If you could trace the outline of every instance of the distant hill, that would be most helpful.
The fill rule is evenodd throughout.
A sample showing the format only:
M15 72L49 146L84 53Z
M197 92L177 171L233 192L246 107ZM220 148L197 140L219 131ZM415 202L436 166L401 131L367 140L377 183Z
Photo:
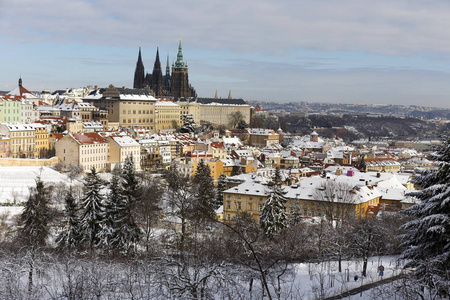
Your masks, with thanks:
M443 129L440 125L415 118L404 118L388 116L373 117L357 115L309 115L307 120L294 117L286 117L289 132L298 132L311 130L317 128L327 129L330 134L336 134L340 137L349 140L361 138L393 136L400 137L418 137L437 136L439 132ZM342 131L337 128L349 127L353 129Z
M5 94L9 93L9 91L0 91L0 94Z

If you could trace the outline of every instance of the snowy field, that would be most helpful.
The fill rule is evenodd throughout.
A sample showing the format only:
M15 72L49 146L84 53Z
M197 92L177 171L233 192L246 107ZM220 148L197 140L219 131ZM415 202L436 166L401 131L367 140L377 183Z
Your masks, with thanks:
M368 262L367 275L364 279L361 275L362 269L362 261L358 260L352 261L346 261L342 263L342 273L338 273L338 262L334 261L319 263L295 264L295 278L294 283L295 289L303 291L302 299L316 299L330 297L359 287L368 284L400 274L403 266L398 264L396 256L382 256L380 257L371 257ZM378 267L381 265L385 266L383 276L379 276ZM357 299L355 296L346 299ZM359 278L355 282L355 275ZM371 295L368 291L365 295ZM369 300L374 298L365 298Z
M81 294L70 299L201 299L198 294L194 298L191 290L194 286L199 294L203 288L207 299L268 299L267 295L263 295L258 275L247 268L231 265L223 265L216 268L214 264L202 265L192 265L182 271L178 269L180 262L170 263L170 259L137 260L128 262L121 262L78 259L56 260L52 256L32 257L28 254L20 258L12 256L4 256L0 261L1 276L0 277L0 299L22 299L23 295L27 297L30 260L34 261L35 274L33 280L32 299L69 299L69 292ZM374 257L369 260L367 278L354 280L354 275L361 272L361 261L347 261L343 263L344 273L337 272L337 262L294 264L282 275L279 286L275 276L267 276L272 299L286 299L307 300L324 299L381 279L377 271L379 263L385 266L384 278L399 274L401 269L396 267L396 257ZM408 300L396 295L392 284L385 284L345 299L389 299ZM254 279L250 292L250 276ZM201 280L208 274L213 276L206 276L207 281ZM188 266L187 262L180 265Z
M29 194L29 188L37 186L35 181L37 176L41 176L42 181L47 184L57 184L62 183L67 185L71 185L71 180L64 174L62 174L48 167L0 167L0 204L17 204L25 202L28 198Z

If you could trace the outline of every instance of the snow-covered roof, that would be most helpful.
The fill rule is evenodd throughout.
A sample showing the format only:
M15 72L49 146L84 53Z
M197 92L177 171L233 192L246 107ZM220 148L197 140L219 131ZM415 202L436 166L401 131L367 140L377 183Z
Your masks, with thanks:
M174 107L180 107L179 105L171 101L157 101L155 105L157 106Z
M139 147L140 145L138 142L131 137L129 136L113 136L115 137L110 137L121 147L130 147L135 146Z

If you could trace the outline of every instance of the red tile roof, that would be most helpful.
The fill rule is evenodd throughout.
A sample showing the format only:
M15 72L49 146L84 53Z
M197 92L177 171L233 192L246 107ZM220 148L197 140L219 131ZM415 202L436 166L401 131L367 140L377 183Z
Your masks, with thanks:
M91 144L104 143L108 143L107 140L98 134L99 133L74 133L70 135L80 144Z

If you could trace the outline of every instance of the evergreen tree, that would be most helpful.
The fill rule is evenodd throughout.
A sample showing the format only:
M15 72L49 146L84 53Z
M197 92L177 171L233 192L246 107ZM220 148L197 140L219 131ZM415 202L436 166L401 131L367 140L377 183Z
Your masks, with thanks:
M84 198L82 202L81 209L80 232L82 241L88 244L91 250L100 244L100 238L102 235L101 230L102 230L101 226L104 216L104 211L103 204L104 196L101 191L104 185L104 181L101 179L96 171L95 167L93 167L90 173L86 174L84 182L85 190Z
M56 242L59 248L64 248L73 249L77 248L80 242L80 233L78 211L76 201L74 197L72 187L70 187L68 193L64 199L65 203L64 216L65 214L65 227L64 229L57 238Z
M282 185L281 174L278 168L273 179L269 185L270 190L269 195L266 201L264 202L262 212L260 218L260 225L266 235L270 237L287 227L288 223L288 218L286 212L286 208L284 204L287 202L287 198L285 196L286 192L283 191Z
M44 246L49 233L49 223L52 218L52 213L49 207L50 192L41 179L39 175L36 179L36 186L30 190L30 194L20 218L21 227L19 231L19 238L26 244L30 246Z
M208 220L215 219L214 198L215 200L215 189L209 166L201 160L197 166L196 172L193 179L193 183L195 186L195 198L196 202L195 204L194 219L199 220Z
M402 257L408 260L407 267L415 267L415 274L421 283L425 283L429 289L435 292L439 296L445 298L450 297L450 201L450 136L445 136L442 144L437 150L433 156L439 167L438 170L429 170L422 172L416 179L416 183L420 184L422 190L411 194L421 200L421 202L405 210L405 213L415 218L403 226L407 233L401 236L403 240L403 245L409 247L402 253Z
M122 213L125 209L124 204L124 196L121 188L119 175L116 173L114 173L110 183L109 190L103 205L104 207L104 217L101 224L101 229L99 237L102 245L106 247L115 247L112 242L117 236L122 220Z
M133 162L133 157L129 156L125 161L121 178L121 189L123 197L119 197L120 203L117 204L116 209L117 216L116 220L118 227L114 237L111 241L113 245L126 251L128 251L132 245L139 241L141 236L141 232L135 220L133 213L135 205L142 195L141 185L137 177Z
M218 179L217 190L215 205L215 207L216 209L223 205L224 205L223 200L223 191L225 191L227 187L227 177L226 175L222 173Z

